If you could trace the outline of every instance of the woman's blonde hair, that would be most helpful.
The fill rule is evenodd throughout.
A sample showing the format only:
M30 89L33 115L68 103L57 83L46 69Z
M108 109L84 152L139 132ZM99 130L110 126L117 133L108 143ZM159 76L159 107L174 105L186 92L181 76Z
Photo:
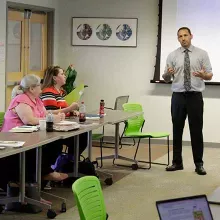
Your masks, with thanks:
M59 70L62 69L60 66L50 66L45 70L44 75L42 87L42 89L50 87L55 85L55 83L53 77L53 76L57 76L59 74Z
M17 85L13 88L11 98L12 96L12 99L16 96L20 94L24 93L30 89L32 87L34 87L40 85L41 80L39 76L32 74L29 74L25 75L22 79L20 83L20 85Z

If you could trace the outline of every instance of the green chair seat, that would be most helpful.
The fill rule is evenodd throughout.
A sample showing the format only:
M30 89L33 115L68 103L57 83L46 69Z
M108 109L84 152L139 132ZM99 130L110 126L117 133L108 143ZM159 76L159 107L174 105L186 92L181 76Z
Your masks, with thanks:
M153 132L149 133L135 132L131 132L127 135L126 133L125 136L125 137L134 138L161 138L166 137L170 135L169 133L155 132L151 133Z
M98 133L94 134L92 134L92 140L99 140L105 136L101 133L100 134Z
M0 112L0 127L2 127L4 120L4 118L5 112Z

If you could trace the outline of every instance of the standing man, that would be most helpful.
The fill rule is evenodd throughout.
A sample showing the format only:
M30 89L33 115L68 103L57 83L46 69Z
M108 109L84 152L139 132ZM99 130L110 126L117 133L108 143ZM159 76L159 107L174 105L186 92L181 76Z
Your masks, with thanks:
M206 171L203 167L203 132L202 134L203 126L203 101L202 92L205 88L204 80L211 80L213 75L209 58L207 52L192 45L191 42L193 35L188 27L181 27L177 33L178 40L182 46L171 53L170 53L167 59L165 71L163 75L165 82L170 82L172 77L172 92L173 90L171 105L171 111L173 127L173 158L172 165L167 167L165 171L170 171L183 170L182 153L182 136L186 117L188 116L189 127L190 131L192 149L195 166L195 172L200 175L206 175Z

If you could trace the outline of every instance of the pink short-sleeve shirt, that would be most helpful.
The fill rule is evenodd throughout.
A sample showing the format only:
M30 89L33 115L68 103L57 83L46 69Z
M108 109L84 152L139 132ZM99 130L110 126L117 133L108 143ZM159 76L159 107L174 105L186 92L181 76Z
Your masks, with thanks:
M33 116L39 118L44 118L46 115L46 111L44 106L43 103L40 98L35 98L36 102L30 99L28 95L24 93L24 94L17 95L11 102L5 114L3 126L2 125L1 131L4 132L8 131L14 127L24 125L24 124L17 114L15 110L15 107L19 105L21 103L26 104L30 106L33 112Z

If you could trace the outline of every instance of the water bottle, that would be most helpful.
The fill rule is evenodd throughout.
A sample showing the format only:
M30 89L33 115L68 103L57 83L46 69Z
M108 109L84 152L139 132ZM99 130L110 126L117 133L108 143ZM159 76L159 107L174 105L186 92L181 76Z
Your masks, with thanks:
M99 113L100 117L103 117L104 115L104 108L105 104L104 100L101 100L100 102L100 106Z
M84 102L81 102L79 109L79 122L82 123L86 121L86 108Z
M46 131L48 132L52 132L53 130L53 122L54 120L53 115L50 111L46 116Z

